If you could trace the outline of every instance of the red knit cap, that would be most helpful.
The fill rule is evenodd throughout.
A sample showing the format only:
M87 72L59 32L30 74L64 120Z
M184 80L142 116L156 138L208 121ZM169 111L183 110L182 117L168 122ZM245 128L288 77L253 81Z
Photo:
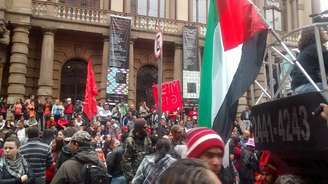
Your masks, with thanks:
M192 158L198 158L207 150L211 148L216 148L214 147L220 148L223 152L224 150L224 143L222 139L214 130L206 128L196 128L189 130L186 136L187 147L188 149L187 153L187 157Z

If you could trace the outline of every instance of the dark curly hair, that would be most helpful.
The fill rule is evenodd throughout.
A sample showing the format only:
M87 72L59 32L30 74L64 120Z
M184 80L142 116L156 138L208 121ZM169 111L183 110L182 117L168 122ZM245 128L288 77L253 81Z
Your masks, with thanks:
M210 177L211 175L215 177L215 174L209 169L208 165L204 161L196 159L181 159L172 164L160 177L158 183L159 184L182 184L180 183L189 184L218 184L218 180L214 180L213 177Z
M316 43L315 39L315 35L314 28L311 27L311 28L304 29L301 33L301 36L298 42L298 47L301 52L305 47L306 47L312 44L314 44ZM326 41L320 33L321 43L323 43L327 41L327 39ZM322 27L319 29L320 31L321 34L323 30L324 32L324 28Z

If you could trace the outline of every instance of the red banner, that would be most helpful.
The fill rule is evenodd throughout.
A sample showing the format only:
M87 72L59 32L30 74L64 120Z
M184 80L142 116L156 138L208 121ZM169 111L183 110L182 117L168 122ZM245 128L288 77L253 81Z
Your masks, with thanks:
M179 79L174 81L162 83L161 92L162 90L162 112L173 112L177 110L178 108L181 109L183 105L182 100L180 83ZM153 94L155 102L156 107L158 107L158 87L157 85L153 85L152 90L153 88Z

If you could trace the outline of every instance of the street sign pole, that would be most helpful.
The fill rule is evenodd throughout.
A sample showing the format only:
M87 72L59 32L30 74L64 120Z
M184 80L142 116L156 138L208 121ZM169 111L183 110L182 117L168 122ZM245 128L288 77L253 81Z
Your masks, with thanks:
M161 47L160 59L159 57L158 68L158 103L159 119L161 118L162 112L162 97L161 99L162 93L161 87L162 81L162 76L163 60L163 56L162 49Z
M158 61L158 98L158 111L159 119L161 118L162 112L162 100L161 95L162 97L162 92L161 88L162 80L163 56L163 48L162 50L163 44L163 35L159 28L158 30L159 30L157 34L156 35L154 43L154 53L155 57Z

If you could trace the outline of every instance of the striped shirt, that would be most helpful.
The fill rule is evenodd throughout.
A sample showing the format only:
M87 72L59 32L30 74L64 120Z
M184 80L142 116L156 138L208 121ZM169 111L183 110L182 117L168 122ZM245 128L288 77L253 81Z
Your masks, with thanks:
M52 158L51 157L51 151L50 146L41 142L37 139L29 139L27 143L24 145L20 147L20 153L22 154L29 164L35 176L37 181L40 181L40 183L45 183L45 172L46 168L50 166Z
M176 159L171 156L172 155L167 154L161 159L156 163L155 164L156 154L152 154L152 155L145 156L138 168L138 169L132 181L132 184L150 184L155 183L155 182L168 167L176 161Z

